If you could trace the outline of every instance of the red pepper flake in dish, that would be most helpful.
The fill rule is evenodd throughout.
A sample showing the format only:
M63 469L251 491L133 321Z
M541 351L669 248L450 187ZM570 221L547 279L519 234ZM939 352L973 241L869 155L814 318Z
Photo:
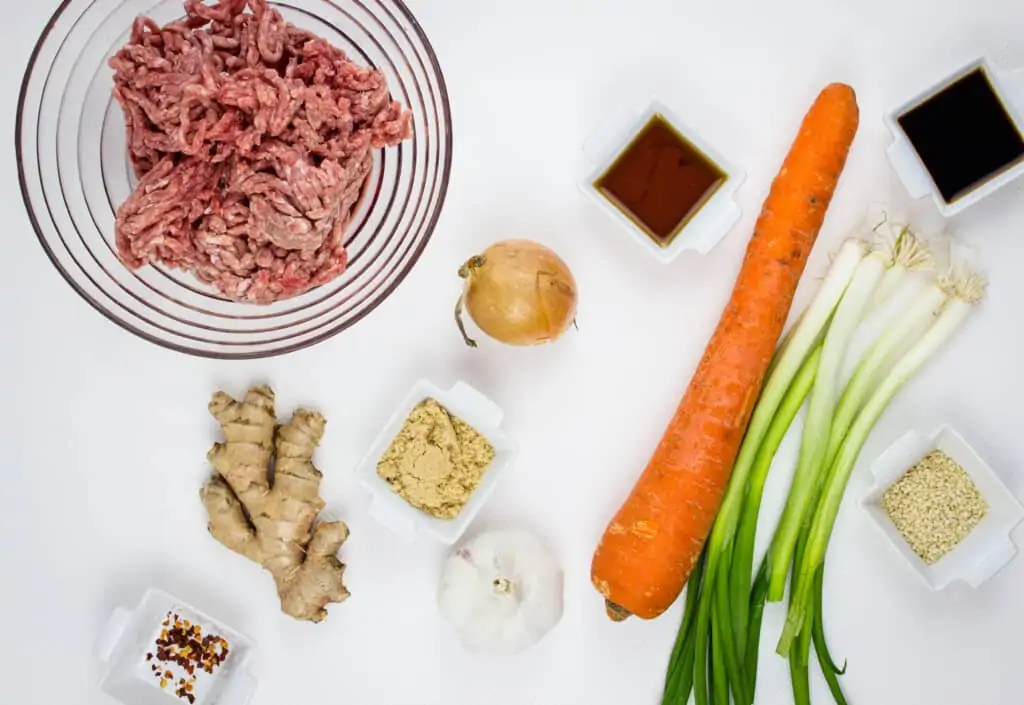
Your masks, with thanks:
M196 699L194 691L196 680L195 672L198 668L211 675L226 661L229 652L228 641L219 635L211 634L203 635L201 626L189 620L182 620L179 614L168 613L168 621L164 622L155 643L155 654L147 653L147 661L154 659L161 665L151 664L151 668L162 689L172 686L176 696L193 704ZM175 676L175 668L183 671L186 677Z

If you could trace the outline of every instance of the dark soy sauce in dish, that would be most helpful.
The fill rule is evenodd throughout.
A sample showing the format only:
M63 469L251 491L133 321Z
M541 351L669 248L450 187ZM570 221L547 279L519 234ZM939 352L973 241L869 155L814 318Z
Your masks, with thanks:
M945 202L950 203L1024 160L1024 138L996 92L984 70L979 68L948 85L936 94L898 117L897 121L926 168Z
M726 173L693 145L662 116L655 114L611 165L594 183L595 188L624 214L640 227L659 245L666 246L726 179Z

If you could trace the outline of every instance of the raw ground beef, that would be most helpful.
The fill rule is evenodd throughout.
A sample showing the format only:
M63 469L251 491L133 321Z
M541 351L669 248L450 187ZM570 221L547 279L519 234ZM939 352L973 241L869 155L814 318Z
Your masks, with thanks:
M152 262L189 271L232 300L268 303L300 294L341 274L347 265L343 234L372 167L372 150L398 143L411 135L411 115L390 98L382 73L355 64L328 42L289 24L263 0L221 0L213 5L185 0L186 17L161 28L148 18L136 19L128 44L109 60L114 72L114 96L124 111L130 157L140 182L116 216L116 244L121 259L132 269Z

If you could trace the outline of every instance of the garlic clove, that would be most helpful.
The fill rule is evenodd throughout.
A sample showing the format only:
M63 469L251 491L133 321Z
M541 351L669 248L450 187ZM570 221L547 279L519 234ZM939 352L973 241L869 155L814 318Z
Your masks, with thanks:
M438 592L438 608L465 645L472 650L484 653L513 654L533 646L559 622L563 609L563 577L561 569L539 540L524 530L511 529L485 532L462 544L447 560Z

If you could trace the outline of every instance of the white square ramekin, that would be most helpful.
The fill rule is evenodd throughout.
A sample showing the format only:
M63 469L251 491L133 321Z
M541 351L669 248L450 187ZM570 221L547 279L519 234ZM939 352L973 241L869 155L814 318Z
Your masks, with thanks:
M496 404L465 382L458 382L449 389L444 389L427 380L419 380L398 407L357 468L357 477L370 499L370 512L380 523L410 538L420 534L430 535L447 545L454 544L463 534L494 490L500 477L511 467L518 453L518 445L499 428L504 414ZM404 421L417 405L428 398L434 399L454 415L483 435L494 446L495 458L485 470L480 483L458 515L450 520L436 519L412 506L397 494L377 473L378 462L400 431Z
M688 249L705 255L739 222L742 211L735 194L745 180L745 173L741 171L661 102L653 100L644 106L623 106L585 142L584 148L588 161L588 170L580 185L581 190L628 233L644 249L662 263L669 263ZM628 217L595 187L595 183L631 143L654 116L660 116L717 166L725 175L725 179L715 191L667 245L661 245Z
M162 689L155 684L145 656L153 647L153 639L168 612L190 617L207 630L213 630L227 641L229 646L227 659L196 692L196 705L247 705L256 689L256 682L249 670L249 661L255 646L250 639L181 600L157 589L149 589L135 608L116 607L96 642L94 649L102 670L100 687L103 692L126 705L178 705L189 702L176 696L173 688Z
M1017 550L1011 538L1011 532L1024 518L1024 509L1021 504L983 459L950 427L943 427L927 436L912 430L896 442L871 465L875 483L861 503L875 525L926 584L933 590L941 590L953 581L961 580L976 588L994 575L1016 555ZM988 511L983 519L955 548L931 565L926 564L911 548L881 506L881 499L887 489L929 453L936 450L941 451L958 463L971 478L988 505Z
M897 121L900 116L931 98L956 81L977 69L982 69L1020 133L1024 136L1024 68L1011 73L999 73L986 58L980 58L970 63L912 98L885 116L884 121L893 138L886 151L889 160L911 197L915 199L930 198L943 217L949 218L974 205L1024 175L1024 161L995 176L952 202L945 201L925 166Z

